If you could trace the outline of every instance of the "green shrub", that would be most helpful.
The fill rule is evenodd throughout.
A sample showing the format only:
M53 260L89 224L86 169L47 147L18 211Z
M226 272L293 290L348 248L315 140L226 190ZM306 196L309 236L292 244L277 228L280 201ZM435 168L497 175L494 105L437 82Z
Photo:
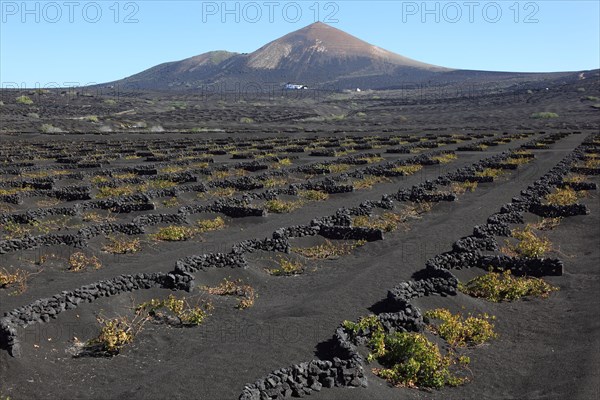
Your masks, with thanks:
M298 196L304 199L311 201L324 201L328 199L329 198L329 194L325 192L317 190L304 190L298 192Z
M275 200L270 200L265 203L264 208L268 211L272 213L288 213L293 211L299 208L303 205L303 201L286 201L278 199L273 199Z
M518 242L516 246L512 245L507 241L507 247L509 252L513 252L520 256L532 258L539 258L551 250L551 243L546 237L538 237L533 231L532 226L528 224L522 229L514 229L511 233L512 237L516 238Z
M155 234L152 234L149 236L155 240L162 241L185 241L190 239L194 237L198 230L185 226L181 226L171 225L170 226L164 227L159 228Z
M19 104L29 105L33 104L33 103L32 99L27 96L23 95L16 98L16 103Z
M563 188L558 188L552 193L547 195L546 199L549 205L564 206L571 205L576 203L578 199L578 193L569 186Z
M291 249L298 254L311 259L333 259L343 255L350 254L354 249L363 245L367 242L363 240L355 241L352 243L333 243L327 239L324 244L306 248L295 248Z
M457 363L465 367L469 361L465 356L457 359L451 355L442 355L438 346L429 340L425 335L417 333L396 332L386 336L384 340L385 350L383 354L376 359L387 368L372 370L375 374L385 379L395 386L408 387L419 387L440 388L444 386L457 386L465 383L467 379L457 376L449 368Z
M220 217L217 217L213 219L201 220L197 222L198 227L198 231L201 233L218 230L224 229L226 225L224 220Z
M474 297L483 298L491 302L513 301L526 296L543 297L548 297L549 293L558 289L557 287L553 287L542 279L531 277L513 277L510 270L506 270L501 273L490 271L484 275L472 279L465 284L459 284L459 290L464 293Z
M185 298L179 299L172 294L164 299L153 299L137 306L136 310L138 313L143 312L155 318L162 319L168 318L172 316L176 317L181 325L192 326L200 325L210 315L209 313L213 308L212 304L208 302L201 305L190 306Z
M476 317L469 315L465 319L459 314L452 314L448 309L436 309L427 311L424 316L430 319L442 320L442 324L430 324L429 327L432 331L447 341L453 347L457 346L461 347L469 345L477 345L482 344L498 336L494 331L494 325L488 321L496 319L485 314Z
M234 296L239 298L236 308L241 309L245 309L253 306L255 301L256 295L254 288L248 284L244 284L241 279L236 280L232 280L225 278L219 285L212 287L206 286L202 288L212 295L227 296Z
M304 268L303 264L297 261L293 261L279 256L278 263L279 267L274 269L267 269L266 271L270 274L276 276L290 276L302 274L304 272Z

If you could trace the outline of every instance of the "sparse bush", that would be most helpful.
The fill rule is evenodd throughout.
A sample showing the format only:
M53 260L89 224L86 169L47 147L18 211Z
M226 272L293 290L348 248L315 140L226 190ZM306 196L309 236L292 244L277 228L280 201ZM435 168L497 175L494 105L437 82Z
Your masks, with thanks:
M340 164L331 164L325 167L329 170L330 174L337 174L348 171L352 166L348 164L342 164L344 163Z
M557 118L560 116L559 115L553 112L538 112L530 115L531 118L538 119L550 119Z
M478 186L477 182L464 181L466 182L453 182L450 187L450 191L455 194L463 194L468 191L470 192L474 192Z
M558 226L562 220L562 218L560 217L556 217L554 218L544 218L540 221L539 222L532 225L535 229L543 231L547 231L552 230Z
M16 98L16 103L19 104L29 105L33 104L33 100L27 96L23 95Z
M564 188L558 188L552 193L547 195L545 198L548 204L558 206L564 206L571 205L576 203L579 197L577 192L568 186Z
M192 307L185 298L178 299L172 294L164 299L153 299L147 302L141 304L136 307L137 313L146 313L150 316L161 321L165 321L170 322L174 316L177 320L177 324L187 326L196 326L202 324L209 314L213 307L210 302L206 302L201 305L197 304Z
M242 117L241 119L240 117L240 122L244 124L251 124L255 122L256 121L252 118L248 117Z
M392 168L392 171L406 176L407 175L411 175L419 171L423 168L423 166L419 164L412 164L410 165L402 165Z
M106 215L102 215L99 213L94 211L90 211L82 214L82 220L85 222L93 222L97 223L104 222L112 222L116 221L116 217L110 213L110 211L107 212Z
M81 252L77 252L70 255L68 262L70 271L81 271L88 268L99 269L102 267L101 263L96 256L88 256Z
M61 133L63 132L60 128L52 126L51 124L43 124L40 129L42 132L43 133L49 134L56 133Z
M180 205L179 201L177 197L172 197L169 199L165 200L162 202L163 206L168 207L166 208L176 207Z
M502 169L492 168L486 168L481 171L479 171L475 172L475 176L482 177L490 177L495 178L500 176L504 174L504 172Z
M385 352L377 358L379 362L388 368L376 368L372 370L374 374L383 378L395 386L404 387L417 387L440 388L444 386L457 386L466 382L466 378L458 376L449 369L457 364L464 369L470 360L466 357L455 357L451 354L443 356L437 344L432 343L425 335L418 333L396 332L384 337Z
M157 233L149 235L155 240L162 241L185 241L190 239L194 237L198 230L185 226L181 226L171 225L166 227L162 227L158 229Z
M102 246L102 251L114 254L122 254L135 253L141 250L141 242L139 238L130 239L123 237L115 237L109 236L107 239L108 243Z
M76 346L81 348L81 353L94 354L102 354L110 356L117 355L125 345L131 343L137 334L141 331L143 324L147 321L147 317L140 317L138 313L135 318L131 319L124 317L119 317L110 319L100 316L96 318L101 327L100 335L86 342L85 344Z
M390 212L386 212L381 215L373 218L368 216L355 216L353 219L352 225L358 227L363 227L382 230L385 232L391 232L398 229L399 225L407 221L407 215L403 215Z
M118 197L131 195L136 192L136 188L130 185L123 185L125 186L113 187L106 186L98 188L98 192L96 198L100 199L107 198Z
M201 220L197 222L198 228L198 232L202 233L210 231L220 230L225 228L226 226L225 222L222 217L217 217L213 219Z
M278 263L279 267L274 269L267 269L266 271L270 274L276 276L290 276L302 274L304 272L304 268L303 264L297 261L293 261L279 256Z
M528 224L524 229L514 229L511 233L512 237L518 240L517 246L513 245L507 240L507 247L504 251L509 254L513 253L519 256L531 258L539 258L551 250L551 243L546 237L538 237L533 231L532 226Z
M2 289L12 287L16 288L11 294L18 294L22 293L26 290L27 286L27 281L32 274L20 269L17 269L13 272L9 272L7 269L3 268L0 271L0 288Z
M553 287L542 279L531 277L513 277L510 270L506 270L501 273L490 271L484 275L472 279L465 284L459 284L459 290L464 293L474 297L483 298L491 302L512 301L519 299L526 296L541 297L548 297L549 293L558 289L557 287Z
M480 345L498 336L494 331L494 325L488 321L496 318L485 313L476 317L469 314L466 319L459 314L452 314L449 310L441 308L440 309L430 310L423 315L430 319L442 320L442 324L430 324L429 329L447 341L452 347L461 347L469 345Z
M358 190L369 189L373 187L374 185L386 182L391 182L390 179L382 176L378 176L368 175L361 179L356 180L352 183L354 188Z
M303 201L286 201L278 199L270 200L264 203L264 208L271 213L288 213L293 211L299 208L303 205Z
M214 287L206 286L202 288L212 295L229 296L233 296L240 297L236 308L241 309L245 309L253 306L256 295L254 288L248 284L244 284L241 279L235 280L230 280L226 278L218 285Z
M267 188L272 188L285 185L289 183L287 179L285 178L277 178L272 177L265 179L263 182L264 187Z
M317 190L304 190L298 192L298 196L306 200L313 201L324 201L328 199L329 198L329 194L325 192Z
M445 154L432 157L433 160L436 160L443 164L449 163L457 159L457 158L456 154L450 153L445 153Z
M311 259L332 259L349 254L356 248L364 245L367 241L361 240L355 241L351 243L334 243L328 240L326 240L324 244L305 248L294 248L291 250L305 257Z

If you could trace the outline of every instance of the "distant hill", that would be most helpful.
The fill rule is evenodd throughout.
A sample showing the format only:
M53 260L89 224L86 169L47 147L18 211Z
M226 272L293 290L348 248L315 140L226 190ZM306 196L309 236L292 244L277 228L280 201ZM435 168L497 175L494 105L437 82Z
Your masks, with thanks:
M231 89L256 84L262 87L281 87L287 82L291 82L306 85L310 88L343 89L359 88L372 89L400 88L406 85L416 85L420 83L436 84L492 82L505 81L509 83L560 78L574 73L547 73L541 74L456 70L417 61L370 44L340 30L320 22L317 22L272 41L248 55L223 51L213 51L179 61L161 64L129 77L104 85L116 85L125 89L161 90L170 89L197 89L215 85Z

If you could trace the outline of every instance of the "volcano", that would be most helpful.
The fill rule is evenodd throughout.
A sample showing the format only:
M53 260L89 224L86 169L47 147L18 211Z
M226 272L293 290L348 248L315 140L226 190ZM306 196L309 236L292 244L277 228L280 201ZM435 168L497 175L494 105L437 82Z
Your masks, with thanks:
M366 42L343 31L321 22L317 22L268 43L252 53L242 54L225 51L213 51L179 61L164 63L124 79L107 84L127 89L157 90L174 89L200 89L212 84L232 88L250 84L280 87L287 82L293 82L313 88L344 89L364 88L369 89L386 89L420 84L424 82L443 84L467 81L534 80L556 77L556 74L536 74L459 70L424 63L389 51Z

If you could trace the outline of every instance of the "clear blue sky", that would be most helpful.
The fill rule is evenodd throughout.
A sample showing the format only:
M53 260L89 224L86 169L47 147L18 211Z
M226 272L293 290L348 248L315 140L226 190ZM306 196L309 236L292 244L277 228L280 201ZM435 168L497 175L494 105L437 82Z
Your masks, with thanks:
M286 1L268 0L227 2L228 14L220 1L178 1L174 0L110 1L65 0L43 1L13 1L0 0L1 19L0 38L0 81L5 88L15 83L28 87L77 84L99 83L123 78L160 63L182 59L208 51L222 49L239 52L252 52L267 42L318 20L323 21L371 43L408 57L429 63L455 68L510 71L560 71L600 68L600 8L598 0L580 1L472 1L468 0L427 2L420 1Z

